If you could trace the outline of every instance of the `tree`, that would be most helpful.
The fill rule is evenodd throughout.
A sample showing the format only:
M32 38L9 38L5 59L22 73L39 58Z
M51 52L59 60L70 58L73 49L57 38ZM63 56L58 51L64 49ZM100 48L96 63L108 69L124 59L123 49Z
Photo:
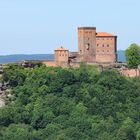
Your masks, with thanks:
M3 140L29 140L33 139L31 140L40 139L38 138L33 136L32 131L33 133L33 128L30 126L23 124L11 124L10 126L2 130L4 131L1 132L1 136L0 139Z
M134 43L135 44L131 44L129 48L125 51L126 58L128 65L129 68L137 68L140 63L140 46Z
M9 66L9 67L4 69L3 76L2 75L3 81L10 83L9 84L9 85L15 87L19 85L23 85L24 82L26 78L26 73L27 71L23 69L21 69L23 68L17 65L12 65L14 66Z

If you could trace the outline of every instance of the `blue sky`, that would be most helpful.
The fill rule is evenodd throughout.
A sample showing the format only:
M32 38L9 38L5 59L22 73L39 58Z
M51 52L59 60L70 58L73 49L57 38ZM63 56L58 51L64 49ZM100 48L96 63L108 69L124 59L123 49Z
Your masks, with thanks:
M11 54L41 54L52 53L55 48L62 46L66 48L70 49L70 51L77 51L78 46L77 43L77 26L96 26L97 31L104 31L116 34L118 37L118 50L123 50L127 48L131 43L135 43L140 44L140 19L139 15L140 11L139 4L140 6L140 0L68 0L7 0L0 0L0 55Z

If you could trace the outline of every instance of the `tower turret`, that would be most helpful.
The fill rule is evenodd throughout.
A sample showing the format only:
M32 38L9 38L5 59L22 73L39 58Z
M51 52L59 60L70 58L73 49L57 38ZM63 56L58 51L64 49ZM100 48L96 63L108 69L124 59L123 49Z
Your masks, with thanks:
M55 50L55 61L56 65L61 66L67 66L68 64L69 54L69 50L62 47L58 48Z

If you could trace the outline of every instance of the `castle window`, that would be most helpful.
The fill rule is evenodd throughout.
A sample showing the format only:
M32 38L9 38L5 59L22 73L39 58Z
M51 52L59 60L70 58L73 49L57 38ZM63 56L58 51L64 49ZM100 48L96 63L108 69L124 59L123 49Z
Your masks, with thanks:
M104 44L101 46L104 47Z
M99 46L99 44L96 45Z
M106 51L109 52L109 50Z
M105 50L101 51L104 52L104 51Z
M107 44L107 47L109 47L109 44Z

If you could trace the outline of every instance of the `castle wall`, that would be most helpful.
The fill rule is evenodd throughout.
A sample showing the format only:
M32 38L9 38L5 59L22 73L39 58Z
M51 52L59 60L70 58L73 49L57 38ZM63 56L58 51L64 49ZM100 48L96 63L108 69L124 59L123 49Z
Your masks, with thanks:
M46 65L48 67L55 67L56 65L55 61L50 61L52 60L48 61L50 60L46 61L48 60L44 61L42 61L42 64Z
M110 36L112 37L96 37L96 62L107 62L112 63L117 61L117 57L116 50L117 52L116 47L116 37L114 36Z
M136 77L140 76L140 70L136 69L130 69L126 68L124 69L120 69L120 73L125 76L132 77Z
M99 63L114 63L116 59L116 56L113 54L97 54L96 57L96 62Z

